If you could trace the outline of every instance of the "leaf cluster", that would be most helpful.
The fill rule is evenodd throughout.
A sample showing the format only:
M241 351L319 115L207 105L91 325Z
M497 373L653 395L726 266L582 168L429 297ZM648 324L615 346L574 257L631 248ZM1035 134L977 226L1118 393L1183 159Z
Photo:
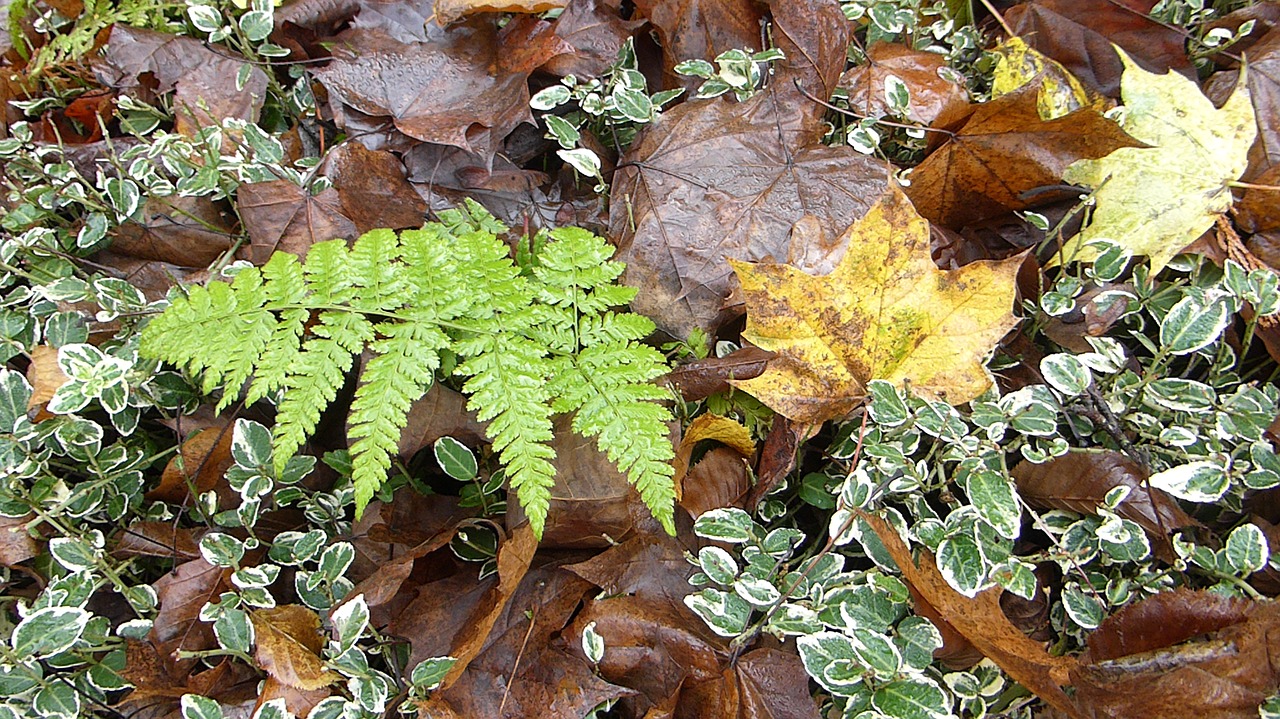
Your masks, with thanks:
M360 356L367 351L348 421L357 510L361 512L387 476L411 404L428 390L447 361L465 381L462 388L488 433L536 533L541 534L554 482L552 416L572 412L574 432L592 439L631 480L664 528L673 531L673 474L663 389L647 383L666 369L661 353L639 342L654 329L648 318L610 309L629 302L636 290L615 284L624 266L609 259L614 250L601 238L579 228L556 229L525 266L518 266L497 234L506 228L473 203L417 230L368 232L350 246L339 240L315 244L304 259L278 252L263 267L241 269L230 283L215 281L177 298L142 331L141 352L201 375L205 392L224 387L220 410L242 395L250 403L280 394L273 446L277 465L286 461L301 448Z

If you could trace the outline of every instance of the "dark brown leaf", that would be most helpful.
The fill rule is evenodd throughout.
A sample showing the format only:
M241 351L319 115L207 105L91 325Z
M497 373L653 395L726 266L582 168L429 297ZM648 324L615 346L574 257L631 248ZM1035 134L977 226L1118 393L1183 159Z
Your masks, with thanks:
M746 501L746 508L752 512L765 496L774 490L796 465L798 451L801 445L821 428L821 423L815 424L797 423L778 413L774 418L769 434L765 440L756 470L758 479Z
M148 556L184 560L191 560L200 557L198 546L191 530L177 525L171 522L141 521L132 524L120 534L112 554L119 557Z
M361 143L348 141L336 148L325 160L325 174L331 181L338 194L341 211L355 226L357 232L361 234L377 228L403 229L421 227L426 219L426 204L405 177L405 169L401 161L389 152L368 150Z
M399 132L421 141L458 147L489 157L496 151L502 139L518 124L531 121L527 75L545 60L573 49L553 34L550 25L513 21L500 33L489 22L471 21L454 27L439 41L405 44L373 31L351 30L341 35L342 49L328 67L314 71L330 93L330 105L338 122L342 125L346 105L365 115L391 118Z
M979 106L954 137L927 157L913 172L911 185L904 189L922 217L955 229L976 221L1022 209L1057 198L1048 192L1031 200L1021 199L1021 193L1040 187L1060 184L1063 170L1078 159L1103 157L1118 148L1142 146L1094 109L1086 108L1047 122L1040 118L1037 103L1039 84L1033 84Z
M255 123L266 95L267 77L261 68L253 65L243 89L236 88L236 75L247 62L224 49L214 52L199 40L118 24L112 29L107 48L95 70L99 81L104 85L130 95L144 94L142 75L152 76L158 84L155 91L162 93L173 92L177 131L190 135L208 125L219 125L224 118L237 118Z
M571 0L555 23L555 33L573 48L572 52L558 55L547 61L542 70L562 77L572 74L579 77L595 77L601 75L615 61L623 43L644 23L640 19L623 20L619 14L618 9L600 0Z
M1249 154L1249 166L1241 179L1252 184L1275 185L1280 182L1280 29L1272 29L1249 50L1246 79L1258 126L1258 136ZM1280 205L1275 191L1260 189L1245 189L1233 211L1242 229L1248 232L1261 232L1280 229ZM1235 86L1240 71L1231 70L1216 73L1205 86L1206 94L1217 103L1224 102Z
M1000 588L991 588L970 599L952 589L938 569L931 554L923 549L918 565L912 557L911 550L894 529L880 517L859 512L860 516L869 523L906 579L947 622L1010 676L1051 706L1073 718L1081 716L1074 703L1061 689L1075 663L1074 658L1050 656L1042 644L1030 639L1009 622L1000 608Z
M710 510L723 507L743 507L752 485L748 461L738 452L727 447L716 447L707 452L684 476L681 495L677 503L692 517L696 517Z
M649 19L656 29L663 49L664 87L686 87L691 92L703 81L699 78L689 78L676 75L672 69L677 63L690 59L701 59L711 61L720 53L733 48L760 50L761 24L764 14L761 4L753 0L636 0L636 7L639 14Z
M148 500L183 504L201 493L218 489L220 499L229 499L235 494L223 477L233 463L230 451L233 435L229 422L224 419L219 427L202 430L189 436L166 465L159 485L149 491L146 496Z
M174 657L178 651L199 651L218 647L210 624L199 620L199 612L206 602L215 600L221 592L228 589L231 570L209 564L201 558L192 560L176 566L173 571L163 576L153 584L159 600L159 609L147 639L161 657ZM175 665L189 672L196 660L185 659Z
M434 692L429 700L419 705L419 717L515 719L534 716L550 719L578 719L600 703L629 694L628 689L612 685L594 673L580 651L580 635L565 630L565 626L590 589L589 583L560 568L564 558L551 558L531 569L494 621L483 650L449 688Z
M315 195L287 180L275 180L267 182L242 184L238 190L238 209L250 239L253 259L258 263L263 263L277 250L304 256L312 244L333 239L353 239L359 235L355 223L342 212L342 203L338 191L331 187Z
M821 717L816 703L808 690L808 676L798 656L794 653L768 648L760 648L744 654L732 667L725 668L719 677L702 683L687 682L680 694L676 712L682 717L704 717L708 719L817 719Z
M1193 526L1198 523L1184 512L1172 497L1157 489L1148 487L1146 480L1150 473L1121 452L1107 451L1103 452L1071 452L1042 464L1021 461L1011 472L1019 495L1029 506L1039 509L1064 509L1085 514L1094 514L1108 492L1118 486L1131 487L1130 495L1115 509L1118 515L1140 525L1152 541L1153 551L1171 560L1173 555L1168 533L1182 527Z
M600 588L608 596L625 595L667 603L674 607L683 607L683 597L692 591L687 580L697 569L685 559L684 552L695 548L687 546L680 540L659 532L658 534L638 534L624 542L580 563L567 566L569 570ZM687 540L689 535L680 535Z
M235 215L227 209L223 203L216 203L204 197L151 197L142 205L142 222L128 221L115 230L111 246L113 253L143 260L152 260L188 267L205 267L226 253L232 247L232 234L235 228Z
M750 345L735 351L724 357L696 360L679 366L654 382L661 385L666 384L676 389L686 401L692 402L704 399L712 394L729 390L728 379L751 379L763 373L769 360L775 354Z
M1035 49L1060 63L1085 84L1110 97L1118 97L1120 78L1123 68L1112 47L1113 42L1148 71L1159 73L1173 70L1194 80L1195 74L1185 50L1185 38L1177 28L1166 27L1147 16L1156 0L1035 0L1014 7L1004 15L1014 32Z
M1280 605L1227 598L1217 594L1181 589L1158 594L1109 618L1088 638L1089 648L1072 674L1079 705L1092 716L1134 719L1159 716L1174 719L1244 719L1257 716L1259 704L1280 687L1280 675L1272 659L1280 649Z

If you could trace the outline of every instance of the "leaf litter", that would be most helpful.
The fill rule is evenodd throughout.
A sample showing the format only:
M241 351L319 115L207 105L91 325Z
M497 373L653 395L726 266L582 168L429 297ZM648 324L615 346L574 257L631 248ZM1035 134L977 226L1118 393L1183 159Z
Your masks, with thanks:
M743 425L709 420L690 428L680 461L687 465L678 538L655 532L633 496L588 449L559 446L566 473L540 547L512 507L492 575L481 580L446 547L457 531L478 526L474 508L402 487L385 505L376 503L348 538L362 554L351 570L377 629L409 641L411 662L444 654L459 658L438 691L416 707L422 717L578 717L611 700L621 716L818 717L804 668L789 644L762 642L742 653L712 633L683 604L698 542L688 520L717 506L752 507L790 472L816 423L845 416L861 402L870 379L891 379L957 403L973 399L991 383L981 363L1018 320L1013 313L1019 257L943 271L934 264L929 226L895 188L892 165L822 141L825 99L839 83L866 115L884 111L878 90L890 73L912 87L911 120L953 133L934 143L906 191L924 217L953 231L1041 204L1023 195L1066 178L1098 190L1089 236L1121 237L1160 266L1231 205L1227 183L1240 177L1264 184L1275 179L1275 28L1252 46L1249 69L1219 75L1207 87L1225 105L1213 109L1192 80L1182 37L1142 16L1152 3L1034 1L1014 6L1005 18L1033 47L1080 82L1091 107L1045 120L1042 87L1034 82L990 102L970 104L961 86L938 74L940 57L894 45L871 46L871 65L843 74L849 29L835 3L643 0L628 18L609 0L571 0L556 20L523 15L566 3L300 1L281 7L274 39L325 63L311 71L329 96L324 122L352 137L332 150L322 172L333 185L315 194L286 180L243 185L228 204L148 201L140 222L122 227L110 263L151 262L158 297L176 273L204 267L248 237L236 257L260 262L274 249L302 252L312 243L383 227L415 227L440 203L429 178L446 166L449 191L503 207L506 221L536 227L563 216L604 229L623 252L641 309L679 340L697 330L714 337L747 309L746 350L676 368L666 379L691 402L734 385L762 398L781 412L761 450ZM1055 657L1008 619L997 589L969 598L951 590L927 552L916 557L880 518L866 517L913 589L918 612L936 622L958 655L984 654L1051 706L1068 715L1141 716L1160 706L1166 715L1243 716L1280 685L1270 665L1274 604L1165 591L1110 618L1088 636L1083 657ZM259 676L240 663L178 656L219 647L199 608L230 588L230 571L202 560L191 529L141 521L121 532L115 554L176 563L155 585L160 610L146 639L126 641L126 676L136 687L120 706L163 713L189 692L231 704L280 697L299 716L326 695L337 676L320 661L325 616L296 604L252 612ZM767 90L744 102L693 99L668 111L620 157L608 213L578 204L535 159L547 150L530 128L529 91L565 75L599 73L626 39L654 31L662 43L647 70L667 87L686 82L670 72L677 61L760 44L759 20L772 15L775 40L787 53ZM173 103L179 133L224 119L260 120L268 75L251 66L244 93L233 86L242 61L194 41L118 26L92 67L98 83L114 92ZM1021 496L1035 506L1092 513L1116 486L1132 490L1117 510L1162 547L1170 530L1195 525L1169 496L1145 488L1145 472L1123 456L1070 456L1013 471ZM225 423L189 437L150 498L185 504L191 492L228 493ZM406 466L442 435L478 447L483 429L443 387L417 404L399 450ZM1178 177L1152 193L1168 204L1134 209L1115 197L1131 178L1156 176L1173 153ZM1174 209L1194 214L1200 230L1136 232L1125 218ZM4 563L27 563L39 549L22 518L5 520ZM1274 205L1258 190L1239 208L1250 230L1275 229ZM1146 99L1157 122L1173 107L1189 114L1172 137L1142 131ZM45 117L50 128L112 112L106 98ZM806 336L797 327L823 327L821 307L855 314L874 304L877 324L847 319ZM610 648L597 666L582 653L578 638L591 622ZM1124 134L1092 101L1120 92L1129 112ZM32 366L33 386L59 384L46 351ZM1208 147L1195 128L1231 129L1216 148L1183 156L1186 146ZM903 312L947 316L913 324L895 314L894 290L906 287ZM952 332L953 306L982 305L964 332ZM1189 173L1215 166L1194 193L1179 194ZM282 513L264 525L295 528L302 520ZM492 10L518 13L500 29Z

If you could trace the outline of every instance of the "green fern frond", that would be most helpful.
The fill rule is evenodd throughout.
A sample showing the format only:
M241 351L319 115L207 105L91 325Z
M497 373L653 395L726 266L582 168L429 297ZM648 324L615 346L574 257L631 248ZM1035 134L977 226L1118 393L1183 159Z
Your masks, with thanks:
M373 353L361 371L348 422L357 510L362 511L386 478L412 403L426 392L440 370L442 353L455 354L470 408L476 411L538 536L543 530L554 484L553 414L573 412L572 430L590 438L628 476L664 527L673 530L673 449L668 430L671 414L661 403L667 395L649 381L667 370L660 352L638 342L654 330L649 319L613 309L631 300L636 290L616 284L624 265L610 259L615 251L603 239L576 227L553 230L517 265L498 234L506 229L470 200L465 207L442 214L442 222L401 233L378 229L359 238L350 249L340 240L313 244L304 261L279 252L261 269L243 269L230 284L217 280L177 298L142 331L142 353L174 363L199 376L206 393L223 386L222 406L234 400L247 383L246 400L252 403L282 390L272 444L279 469L300 449L346 380L358 354Z
M530 519L535 534L540 538L549 506L555 473L554 464L555 452L548 444L553 437L552 418L547 382L551 366L538 345L527 338L505 334L479 335L459 344L460 353L470 357L457 368L457 374L470 377L462 389L471 396L467 406L476 411L478 420L489 422L486 432L506 469L508 479Z
M429 389L440 363L439 352L449 346L449 338L437 327L427 322L379 323L375 330L385 338L372 342L370 347L377 355L366 364L351 408L348 436L352 443L350 447L357 513L361 512L386 478L412 403Z
M295 360L285 381L285 394L279 405L273 441L273 453L278 471L301 448L318 423L321 413L335 398L353 364L353 359L374 336L372 323L362 315L345 311L327 310L320 313L318 323L311 331L317 336L306 341L301 352Z

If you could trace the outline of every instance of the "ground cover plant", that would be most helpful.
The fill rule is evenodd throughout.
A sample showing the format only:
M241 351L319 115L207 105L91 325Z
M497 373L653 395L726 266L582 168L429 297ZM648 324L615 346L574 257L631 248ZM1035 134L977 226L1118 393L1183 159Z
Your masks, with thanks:
M1279 126L1280 4L1263 2L1052 0L1005 2L670 0L130 1L26 0L9 4L0 60L0 602L0 717L790 717L1268 717L1280 714L1280 677L1270 659L1280 622L1280 456Z

